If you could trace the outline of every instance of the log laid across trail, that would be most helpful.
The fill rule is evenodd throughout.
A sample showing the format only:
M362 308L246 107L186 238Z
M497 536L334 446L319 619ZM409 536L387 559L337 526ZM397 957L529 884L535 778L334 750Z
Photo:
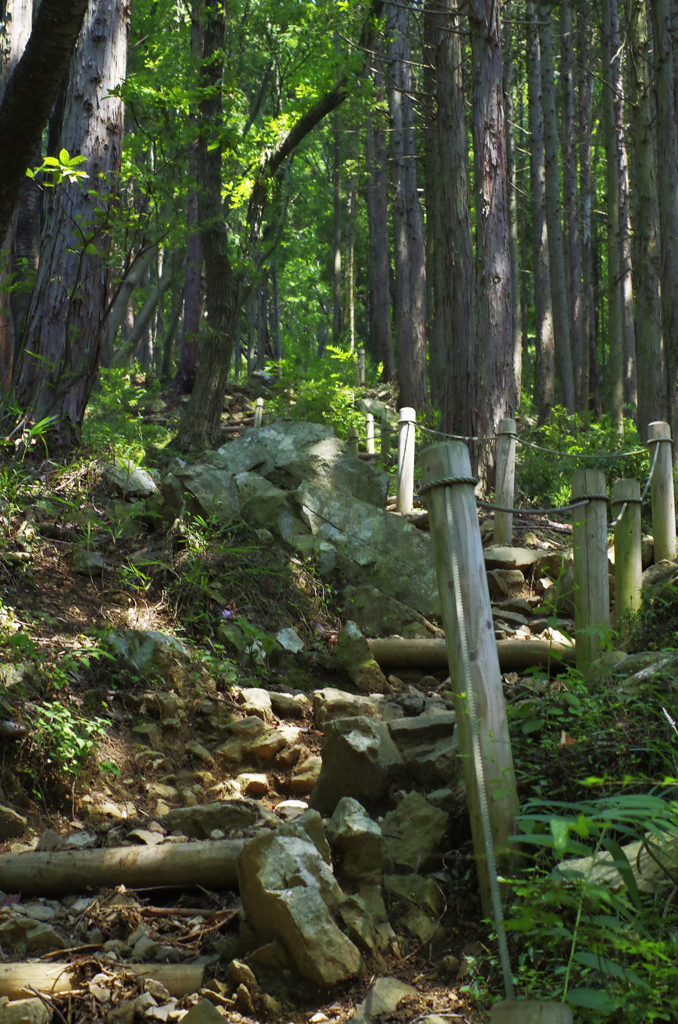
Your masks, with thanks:
M388 638L384 639L369 639L368 643L373 657L382 668L417 668L444 669L448 667L446 643L444 639L410 639ZM522 670L535 666L556 666L575 663L575 646L536 639L532 640L497 640L497 649L501 671Z
M77 963L17 962L0 965L0 997L7 997L11 1000L24 999L37 992L50 996L66 993L79 989L83 980ZM204 982L205 964L124 964L116 965L108 961L105 965L107 972L112 973L118 968L128 974L133 974L138 979L152 979L163 985L172 997L179 998L200 990Z

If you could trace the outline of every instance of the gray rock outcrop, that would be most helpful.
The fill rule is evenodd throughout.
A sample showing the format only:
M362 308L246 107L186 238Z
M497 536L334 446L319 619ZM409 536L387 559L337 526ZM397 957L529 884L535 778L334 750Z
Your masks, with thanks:
M355 799L345 796L339 802L329 822L328 835L331 846L342 858L342 873L348 880L368 882L380 880L382 872L384 843L379 825L371 819L362 805Z
M417 873L439 864L442 854L442 843L449 826L448 814L429 803L426 798L414 790L405 796L396 808L385 816L382 823L382 832L385 842L386 862L392 864L394 868Z
M328 724L322 751L322 766L320 774L311 794L310 805L325 815L332 815L341 797L350 796L369 807L382 801L386 795L395 770L402 765L402 758L384 723L376 719L358 717L339 719Z

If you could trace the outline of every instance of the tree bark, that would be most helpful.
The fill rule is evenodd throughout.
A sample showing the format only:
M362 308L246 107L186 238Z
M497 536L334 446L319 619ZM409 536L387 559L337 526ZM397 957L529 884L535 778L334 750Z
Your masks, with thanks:
M561 0L562 77L564 118L563 198L568 241L569 262L570 330L576 411L582 413L587 409L588 383L584 387L584 362L583 357L584 343L583 320L582 264L577 187L577 165L574 72L574 48L570 0ZM588 357L585 365L588 371Z
M386 133L384 124L380 122L375 125L375 115L370 111L367 116L366 143L366 157L368 181L367 200L372 273L373 322L377 352L383 366L382 379L389 383L395 375L395 367L391 329L391 318L389 284L390 261L388 239L388 179ZM375 72L377 99L383 103L385 97L382 72Z
M678 426L678 164L674 75L670 29L670 5L668 0L650 0L654 48L654 65L656 100L658 189L661 247L661 300L663 333L667 370L667 398L672 434L675 439ZM678 447L674 445L674 461Z
M153 285L141 310L135 320L133 328L129 335L123 348L113 357L112 366L122 366L131 356L137 346L141 346L139 357L141 364L146 370L152 366L152 343L151 326L153 315L157 308L160 300L173 282L173 261L166 261L160 281ZM150 274L150 268L146 273Z
M504 105L506 113L507 177L509 192L509 225L510 247L511 297L513 350L513 373L515 383L516 411L520 403L522 376L522 332L520 292L520 272L518 246L518 204L517 171L515 137L515 110L514 97L516 73L516 64L512 51L512 24L510 16L510 2L505 7L504 37L503 44L503 71Z
M388 48L389 76L388 98L391 121L390 151L393 200L394 257L396 281L396 303L395 308L397 367L399 390L399 406L421 409L427 405L426 378L426 279L423 220L417 189L416 150L411 93L412 89L411 60L409 37L409 5L387 4L389 41Z
M558 158L558 137L555 102L554 67L552 33L552 10L550 4L542 1L539 6L539 31L544 129L546 203L547 215L550 271L553 284L552 296L555 352L562 403L570 413L575 411L573 367L570 340L570 322L565 285L566 278L563 245Z
M652 421L667 420L666 386L666 370L662 338L660 280L661 256L660 252L657 177L655 158L650 70L652 58L645 0L629 0L629 21L631 45L630 77L631 89L631 139L635 176L636 210L636 326L638 402L638 428L643 440L647 440L647 426Z
M268 340L268 318L267 314L268 300L268 285L267 276L264 272L261 285L258 292L258 317L257 340L257 370L264 370L267 356Z
M40 267L28 317L26 335L31 347L22 349L16 376L17 403L36 419L55 415L61 437L68 441L78 436L89 396L98 372L104 316L108 299L108 273L106 262L109 242L106 232L107 210L114 197L123 141L123 105L120 98L111 94L125 79L129 7L124 0L91 0L69 72L59 144L71 154L81 153L86 158L81 167L90 175L86 185L67 183L49 193ZM104 211L101 220L94 211Z
M577 56L579 71L577 86L577 115L579 127L579 184L581 219L582 283L582 358L580 383L582 412L586 413L591 402L596 415L600 416L600 396L597 374L593 282L591 219L592 197L591 156L592 106L592 92L593 80L589 63L589 55L592 45L588 20L588 0L579 0L577 8Z
M540 423L546 423L555 404L555 360L548 234L545 197L545 163L543 127L541 61L537 22L533 4L528 0L527 8L529 27L527 55L529 124L530 130L530 184L532 225L536 360L535 365L535 399Z
M274 262L271 267L272 298L273 308L273 332L275 344L275 350L274 354L278 367L278 376L282 375L282 347L281 324L280 299L278 281L277 265Z
M342 223L341 208L341 116L338 107L333 116L333 181L334 215L333 290L333 343L336 348L340 345L342 322L341 267L341 227Z

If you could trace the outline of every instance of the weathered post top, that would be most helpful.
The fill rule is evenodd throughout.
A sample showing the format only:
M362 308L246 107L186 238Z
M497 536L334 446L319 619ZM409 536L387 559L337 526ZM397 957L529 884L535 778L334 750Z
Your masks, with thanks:
M513 507L515 481L516 421L512 418L505 418L500 421L497 430L497 462L495 488L495 503L500 506L507 507ZM513 515L509 513L495 511L493 541L495 545L511 545L512 539Z
M366 447L368 453L373 454L375 450L374 437L374 416L370 413L366 413L365 420L366 418Z
M607 503L605 474L602 470L584 469L574 472L572 487L572 502L588 498L588 503L573 510L574 594L575 619L576 659L577 668L586 676L591 663L600 656L602 635L610 625L608 559L607 554Z
M264 401L261 397L256 400L254 419L254 428L261 428L263 421L263 417Z
M351 455L357 457L359 445L359 433L357 428L349 428L347 432L347 439Z
M614 517L622 516L614 528L615 574L614 603L617 624L623 614L630 611L639 611L641 604L642 570L640 485L638 480L629 478L616 480L613 486L613 497L612 510Z
M412 407L404 407L399 410L399 427L398 450L396 511L400 513L406 513L411 511L413 506L416 412Z
M676 560L676 531L675 500L673 482L673 447L669 422L655 421L648 424L648 443L652 460L655 447L659 446L651 487L655 563L664 559Z

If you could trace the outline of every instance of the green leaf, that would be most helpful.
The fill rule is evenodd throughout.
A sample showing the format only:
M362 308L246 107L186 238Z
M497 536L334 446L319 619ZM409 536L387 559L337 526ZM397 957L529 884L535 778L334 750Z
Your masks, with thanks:
M616 1008L606 991L585 987L571 990L567 996L567 1002L573 1005L608 1013L614 1012Z
M70 156L68 151L63 147L59 154L59 160L61 164L68 165L70 164Z
M633 971L625 968L606 957L591 953L582 951L575 954L575 960L584 965L599 970L603 973L618 979L630 981L650 990L651 986Z
M522 729L523 734L527 735L540 730L544 727L546 721L536 718L530 718L523 724Z
M552 818L550 822L550 827L554 840L554 845L558 854L562 855L566 850L570 829L570 823L564 819L560 818Z
M629 895L634 905L638 911L642 910L639 892L634 874L627 858L625 854L617 842L609 837L606 837L603 841L602 845L614 858L614 865L622 877L627 887Z

